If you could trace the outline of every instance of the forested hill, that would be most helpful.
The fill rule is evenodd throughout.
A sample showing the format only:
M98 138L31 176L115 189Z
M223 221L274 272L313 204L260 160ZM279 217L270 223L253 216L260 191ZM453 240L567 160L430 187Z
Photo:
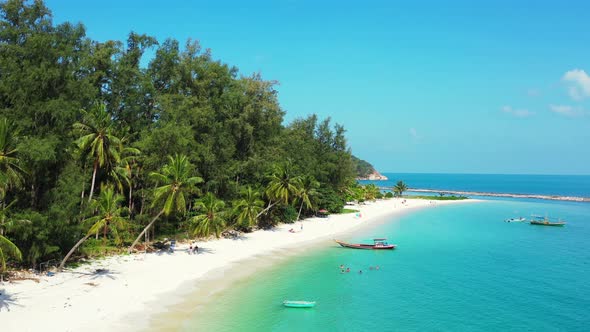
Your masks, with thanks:
M383 180L387 180L387 177L383 176L373 167L373 165L366 161L358 158L352 155L352 161L355 167L356 171L356 175L357 179Z
M250 230L311 215L320 208L338 212L356 175L343 127L313 115L283 125L284 112L280 107L274 82L265 80L260 75L242 76L237 68L216 59L196 41L158 40L145 34L130 32L126 41L97 41L87 37L83 25L70 23L53 24L51 11L41 1L10 0L0 4L0 245L10 264L33 266L43 261L62 259L79 240L89 238L73 256L82 256L129 247L135 239L182 235L192 237L218 236L226 229ZM154 58L141 62L147 50L155 50Z

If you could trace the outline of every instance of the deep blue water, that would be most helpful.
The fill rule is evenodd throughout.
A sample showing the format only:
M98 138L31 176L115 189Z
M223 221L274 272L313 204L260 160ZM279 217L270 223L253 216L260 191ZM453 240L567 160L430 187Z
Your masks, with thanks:
M402 180L411 188L426 189L501 193L551 195L585 197L590 197L590 175L514 175L492 174L433 174L411 173L383 173L390 179L386 181L359 181L363 183L373 183L385 187L393 187L397 181Z

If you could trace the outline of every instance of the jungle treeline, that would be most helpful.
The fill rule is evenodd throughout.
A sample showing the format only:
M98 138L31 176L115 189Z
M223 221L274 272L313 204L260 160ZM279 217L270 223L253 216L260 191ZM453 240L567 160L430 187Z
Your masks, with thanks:
M54 24L51 12L42 1L9 0L0 5L0 256L1 262L30 268L50 260L60 261L71 250L75 257L96 254L104 250L124 250L133 244L162 237L183 234L188 238L216 236L229 229L248 232L256 228L268 228L280 222L291 222L325 209L336 214L353 193L358 192L355 168L342 126L312 115L284 124L284 113L277 99L276 82L264 80L260 74L241 75L237 68L217 60L194 39L183 42L173 39L159 40L144 34L130 32L126 41L96 41L86 36L84 25L70 23Z

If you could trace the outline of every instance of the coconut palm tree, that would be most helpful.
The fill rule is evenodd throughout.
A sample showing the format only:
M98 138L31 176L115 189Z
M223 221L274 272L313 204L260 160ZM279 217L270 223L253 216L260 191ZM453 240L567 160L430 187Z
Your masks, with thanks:
M365 200L375 200L379 193L380 192L378 187L374 184L366 184L368 185L364 186L364 196Z
M317 194L317 190L321 184L312 176L305 176L300 183L300 188L297 194L298 198L301 202L298 213L297 220L299 220L303 206L305 205L307 209L312 208L313 204L312 205L313 199Z
M10 227L15 221L7 216L8 209L17 201L15 200L7 205L3 203L0 209L0 281L3 281L3 274L6 269L6 261L8 257L12 257L18 260L22 260L22 254L17 246L8 239L5 235L6 229Z
M284 164L275 168L275 171L271 174L269 183L266 189L265 193L269 200L268 206L256 216L258 217L278 203L288 205L297 194L301 185L301 176L293 176L292 163L289 161Z
M403 192L408 190L408 189L407 185L401 180L397 182L393 189L395 189L394 190L396 197L401 197L403 194Z
M82 110L83 116L82 122L77 122L73 124L74 132L81 136L75 142L84 157L90 156L93 160L93 169L91 187L88 201L90 202L92 198L96 181L96 175L99 168L110 168L117 164L120 160L120 152L122 148L121 140L114 134L114 124L111 117L108 113L104 104L97 103L90 111Z
M121 146L121 159L116 166L108 170L108 177L112 183L114 183L118 191L123 195L126 187L127 188L128 200L128 207L131 212L132 206L132 201L134 180L138 177L139 166L137 160L137 156L141 153L139 149Z
M128 209L120 205L124 200L123 196L115 192L112 186L103 186L97 199L93 200L91 204L92 210L98 211L98 214L83 221L86 224L92 224L84 237L76 243L74 247L69 251L60 264L59 268L62 269L69 258L82 243L88 239L91 235L96 234L102 229L103 231L103 247L106 243L106 236L109 231L114 237L117 243L122 243L119 234L119 230L126 228L128 224L127 220L121 215Z
M263 208L264 203L260 198L260 193L254 190L248 186L247 188L242 190L242 198L235 203L234 208L234 212L237 216L237 220L238 224L244 227L251 227L256 225L258 215Z
M18 247L13 243L9 239L2 235L0 235L0 281L3 281L3 274L6 269L6 258L11 257L16 258L18 261L22 260L22 254Z
M140 239L162 214L167 215L174 213L184 213L186 210L186 201L185 194L197 191L196 184L203 182L203 178L192 176L193 168L186 155L177 155L168 157L169 161L162 169L162 173L153 172L149 174L157 183L162 185L154 189L154 199L152 207L159 207L159 212L143 230L138 236L129 249L129 253Z
M226 204L221 200L216 198L215 195L209 192L203 197L195 202L195 209L201 213L190 220L193 225L193 236L209 237L213 233L218 239L225 226L226 222L225 218L226 214L223 210Z
M0 119L0 197L5 197L6 192L11 188L18 188L22 186L26 172L19 166L20 160L18 159L14 131L11 124L7 119Z

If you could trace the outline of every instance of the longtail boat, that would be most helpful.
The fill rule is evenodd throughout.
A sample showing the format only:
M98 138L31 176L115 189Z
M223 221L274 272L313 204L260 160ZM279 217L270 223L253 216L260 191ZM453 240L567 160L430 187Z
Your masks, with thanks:
M560 220L556 221L549 221L551 220L547 217L536 217L535 216L536 220L531 220L530 223L532 225L552 226L563 226L567 223L565 222Z
M282 302L285 307L300 308L310 308L315 306L317 302L313 301L298 301L286 300Z
M381 249L395 249L396 245L387 243L385 238L379 238L372 240L375 242L372 244L352 244L336 240L335 240L340 246L349 248L358 249L376 249L374 250Z

